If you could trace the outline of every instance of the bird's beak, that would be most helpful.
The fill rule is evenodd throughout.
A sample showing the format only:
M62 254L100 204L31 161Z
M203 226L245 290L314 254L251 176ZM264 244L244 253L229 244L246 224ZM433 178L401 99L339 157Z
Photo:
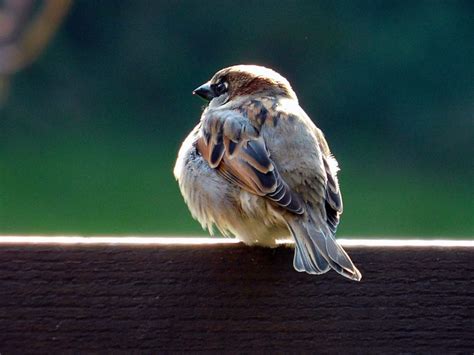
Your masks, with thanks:
M209 82L207 82L194 90L193 93L194 94L199 96L204 99L208 101L212 100L215 96L215 94Z

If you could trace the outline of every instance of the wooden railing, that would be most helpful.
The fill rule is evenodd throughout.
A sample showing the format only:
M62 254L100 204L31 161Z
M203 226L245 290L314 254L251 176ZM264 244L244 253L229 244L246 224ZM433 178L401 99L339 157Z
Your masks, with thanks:
M223 240L193 239L98 239L94 238L26 239L0 237L0 353L99 352L103 351L176 352L190 351L239 352L382 353L474 353L474 242L441 243L409 242L391 246L388 242L377 243L346 241L346 248L364 276L360 283L349 281L333 272L318 277L295 272L292 267L293 250L284 246L274 249L252 248Z

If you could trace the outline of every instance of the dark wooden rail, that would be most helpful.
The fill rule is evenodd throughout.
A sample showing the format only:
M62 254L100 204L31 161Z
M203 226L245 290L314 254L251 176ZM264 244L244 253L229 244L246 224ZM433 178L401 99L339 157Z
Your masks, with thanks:
M202 351L258 352L265 351L335 353L474 353L474 248L464 247L346 247L363 274L361 283L348 281L333 272L317 277L295 272L291 266L293 251L285 246L276 249L250 248L239 244L213 245L36 245L0 244L0 354L27 353L124 351L161 352Z

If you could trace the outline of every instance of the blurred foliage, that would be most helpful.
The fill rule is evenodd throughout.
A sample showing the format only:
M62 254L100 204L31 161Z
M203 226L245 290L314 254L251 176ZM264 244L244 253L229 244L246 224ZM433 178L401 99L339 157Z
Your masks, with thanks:
M232 64L253 63L274 68L289 79L306 111L323 130L342 168L340 176L345 206L339 235L376 235L469 237L474 235L473 141L474 135L474 20L474 1L250 1L246 2L146 1L111 1L76 1L58 34L37 62L13 77L7 103L0 110L0 233L31 234L189 234L204 233L191 218L172 175L172 168L180 143L199 119L202 102L191 96L191 91L219 69Z

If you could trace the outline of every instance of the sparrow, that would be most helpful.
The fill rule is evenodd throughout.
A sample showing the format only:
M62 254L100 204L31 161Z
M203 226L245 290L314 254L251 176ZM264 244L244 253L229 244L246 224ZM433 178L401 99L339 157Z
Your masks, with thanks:
M224 236L234 236L247 245L276 246L276 240L291 235L295 242L294 267L297 271L312 274L322 274L331 269L350 279L359 281L362 275L334 237L344 208L337 176L339 168L322 132L299 105L298 99L289 82L282 76L269 68L253 65L236 65L219 70L209 81L192 92L209 102L198 124L182 143L174 169L174 176L193 217L212 234L215 225Z

